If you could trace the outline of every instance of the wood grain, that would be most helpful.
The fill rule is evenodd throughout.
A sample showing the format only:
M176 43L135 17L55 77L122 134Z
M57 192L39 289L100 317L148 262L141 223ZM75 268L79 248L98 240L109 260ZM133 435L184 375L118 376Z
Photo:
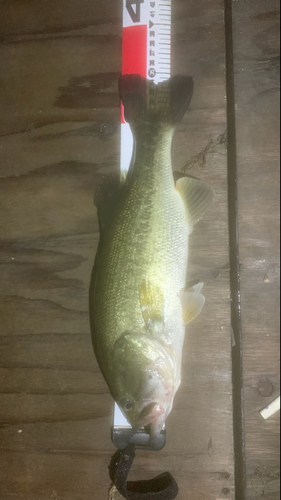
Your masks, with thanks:
M90 340L88 314L88 286L99 235L93 192L104 175L118 169L119 155L119 101L117 91L117 79L121 66L121 3L110 0L96 4L90 0L46 1L1 2L0 54L1 66L0 106L2 111L0 127L1 255L0 410L0 500L106 500L110 484L107 467L114 450L110 437L113 404L94 357ZM132 474L135 478L149 478L168 469L179 483L179 499L216 500L234 499L230 311L226 147L222 144L209 152L205 161L193 162L189 173L211 183L217 193L214 205L195 229L191 239L189 281L204 280L206 300L204 311L190 327L184 351L183 382L167 425L168 439L165 449L159 453L138 453ZM173 0L173 73L191 74L195 80L195 92L190 109L176 133L173 148L174 168L179 170L225 133L226 127L224 13L224 1Z
M279 135L279 90L280 86L279 67L280 50L279 33L279 2L272 0L266 1L233 3L236 105L238 172L238 212L240 244L242 321L244 378L246 466L247 472L247 500L262 498L273 500L280 497L280 458L279 435L280 418L278 414L266 422L260 417L259 410L280 394L279 374L280 370L280 322L279 318L280 256L279 238L280 230L279 205L280 196L279 181L279 164L280 158Z

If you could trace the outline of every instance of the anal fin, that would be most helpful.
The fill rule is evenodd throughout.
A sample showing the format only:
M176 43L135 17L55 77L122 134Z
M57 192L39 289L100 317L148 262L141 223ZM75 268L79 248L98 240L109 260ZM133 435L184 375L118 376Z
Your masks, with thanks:
M106 176L100 186L96 189L94 197L94 202L97 208L98 217L101 231L103 231L106 229L112 218L113 213L121 192L125 183L125 175L122 171L121 175L115 174L111 174Z
M189 227L192 228L202 217L204 213L207 209L212 203L214 198L214 192L213 188L204 182L190 177L182 177L177 180L176 185L176 189L181 196L184 204Z

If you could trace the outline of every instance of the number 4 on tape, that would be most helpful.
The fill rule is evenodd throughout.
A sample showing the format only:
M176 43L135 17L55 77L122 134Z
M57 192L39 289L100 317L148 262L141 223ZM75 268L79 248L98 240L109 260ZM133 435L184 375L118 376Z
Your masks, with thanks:
M129 14L131 18L134 23L139 23L141 19L141 14L140 7L144 2L144 0L126 0L126 7ZM135 5L135 11L133 7L133 6Z

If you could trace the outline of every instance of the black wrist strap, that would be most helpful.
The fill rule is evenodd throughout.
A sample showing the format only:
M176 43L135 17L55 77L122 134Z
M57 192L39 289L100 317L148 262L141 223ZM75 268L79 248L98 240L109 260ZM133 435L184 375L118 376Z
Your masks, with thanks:
M178 487L176 482L170 473L166 472L150 480L136 481L127 481L128 476L135 456L135 444L130 444L123 450L118 450L113 456L109 468L110 479L124 498L128 500L172 500L176 498L178 494Z

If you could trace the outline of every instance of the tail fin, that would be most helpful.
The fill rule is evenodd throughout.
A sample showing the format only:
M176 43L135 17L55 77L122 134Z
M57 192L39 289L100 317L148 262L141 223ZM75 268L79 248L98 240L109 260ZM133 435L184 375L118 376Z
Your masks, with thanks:
M175 76L170 79L158 84L154 84L154 82L147 80L139 75L122 75L119 80L119 93L124 106L124 112L125 120L130 123L137 121L150 119L163 121L175 125L180 122L188 108L193 94L193 78L181 75Z

